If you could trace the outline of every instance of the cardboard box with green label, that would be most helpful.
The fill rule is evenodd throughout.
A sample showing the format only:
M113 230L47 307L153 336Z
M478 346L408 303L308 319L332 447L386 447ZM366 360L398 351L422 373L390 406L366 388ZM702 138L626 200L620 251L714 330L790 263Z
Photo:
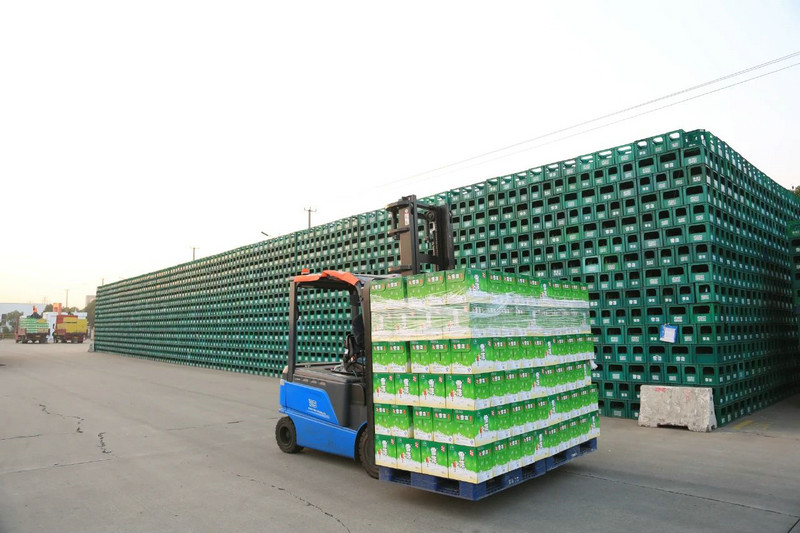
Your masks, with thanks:
M449 465L448 476L451 479L473 483L481 483L494 477L493 445L473 447L450 444L448 448Z
M492 443L496 439L495 426L493 419L495 415L495 411L491 408L487 408L476 411L468 410L453 410L453 416L451 430L454 444L469 446L479 446Z
M394 374L388 373L373 373L373 403L390 404L394 404L396 400L395 395L396 392L394 378Z
M397 405L404 405L415 406L420 404L418 374L408 373L399 373L394 375L395 387L395 396Z
M398 437L413 438L413 425L412 408L408 406L402 406L396 405L391 408L392 435Z
M420 374L421 373L427 373L431 371L432 356L431 351L431 341L423 340L421 341L411 341L409 345L410 349L411 372Z
M452 425L453 417L453 412L449 409L443 409L433 408L433 440L437 442L450 444L453 443L453 429Z
M434 340L430 342L430 372L436 374L447 374L451 373L452 367L452 358L450 346L451 341L447 340Z
M473 374L492 371L494 368L494 355L493 344L490 339L478 339L455 339L450 341L451 367L451 372L455 374Z
M413 472L422 472L420 441L413 438L397 438L396 441L397 468Z
M375 427L374 429L376 434L388 435L392 435L393 422L391 413L392 405L382 404L375 403L374 406L374 421Z
M446 407L453 409L465 409L476 410L485 408L491 406L492 393L491 388L490 374L477 374L473 375L446 375Z
M433 440L433 413L431 408L427 407L418 407L414 407L412 416L413 430L414 438L420 440ZM376 408L376 416L377 414L377 406Z
M395 441L396 437L376 434L375 441L376 465L389 467L393 468L397 468L397 451Z
M435 442L430 440L422 440L420 444L421 473L441 477L447 478L449 474L448 444Z
M442 374L418 374L418 381L419 390L418 394L420 406L442 408L446 407L446 380L449 376Z

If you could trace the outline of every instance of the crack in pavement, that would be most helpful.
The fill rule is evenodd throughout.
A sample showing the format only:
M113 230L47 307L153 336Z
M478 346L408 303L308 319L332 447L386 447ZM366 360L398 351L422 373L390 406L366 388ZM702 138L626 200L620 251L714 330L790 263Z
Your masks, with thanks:
M102 433L98 433L99 443L100 441L99 447L100 447L103 454L111 454L111 451L106 449L106 445L104 439L105 432L100 432Z
M206 428L224 425L229 425L236 424L244 422L244 420L236 420L234 421L219 423L200 425L183 427L171 428L167 428L166 431L181 431L185 430Z
M238 477L252 482L261 484L286 493L292 497L304 503L308 506L314 508L326 516L335 519L348 533L352 532L339 518L318 506L285 488L273 484L269 484L265 482L239 474L234 474Z
M92 460L61 464L57 463L49 466L37 467L23 469L14 471L0 472L0 476L27 472L31 472L56 468L61 468L73 466L77 466L96 463L110 461L115 459L112 457L107 458Z
M81 426L84 420L84 418L77 416L69 415L65 415L58 413L48 411L47 406L40 403L39 406L44 413L49 415L58 416L64 418L73 418L78 420L76 431L78 433L83 433Z
M3 438L0 438L0 441L12 440L17 439L34 438L42 436L41 434L38 434L34 435L26 435Z
M800 518L796 515L749 505L690 493L662 488L614 479L607 477L564 470L565 474L584 477L606 481L644 489L648 489L660 492L700 499L718 503L726 504L741 507L747 509L754 510L795 518Z

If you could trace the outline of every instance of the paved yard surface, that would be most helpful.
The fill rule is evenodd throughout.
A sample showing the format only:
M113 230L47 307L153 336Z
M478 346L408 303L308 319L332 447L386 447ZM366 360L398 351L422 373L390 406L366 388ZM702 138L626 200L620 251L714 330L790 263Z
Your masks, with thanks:
M309 450L293 456L282 454L274 443L273 429L277 418L278 380L88 352L88 345L22 345L0 340L0 532L229 531L355 532L410 531L436 532L569 531L738 531L800 533L800 395L711 433L699 434L679 429L646 429L629 420L603 419L598 451L542 477L479 502L467 502L369 479L354 462Z

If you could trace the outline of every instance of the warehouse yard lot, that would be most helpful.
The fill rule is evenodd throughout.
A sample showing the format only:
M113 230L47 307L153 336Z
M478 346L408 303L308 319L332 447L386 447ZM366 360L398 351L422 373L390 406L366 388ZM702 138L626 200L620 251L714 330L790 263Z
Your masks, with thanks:
M272 436L278 414L278 379L168 364L87 351L87 345L20 345L5 339L0 348L0 532L179 531L469 531L721 531L800 532L800 396L795 396L706 435L670 428L640 429L633 420L602 419L598 450L546 475L479 502L467 502L370 479L353 461L307 450L294 456L280 453Z

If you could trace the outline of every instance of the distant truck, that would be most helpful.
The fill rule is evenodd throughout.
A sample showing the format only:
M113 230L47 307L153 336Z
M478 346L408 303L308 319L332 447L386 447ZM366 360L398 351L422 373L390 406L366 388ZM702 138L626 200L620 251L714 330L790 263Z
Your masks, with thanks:
M27 317L19 319L15 333L15 342L20 343L37 342L46 344L49 333L49 327L46 319Z
M54 342L75 342L82 343L87 335L88 323L87 319L72 315L64 315L60 314L56 318L55 328L53 332L53 338Z

